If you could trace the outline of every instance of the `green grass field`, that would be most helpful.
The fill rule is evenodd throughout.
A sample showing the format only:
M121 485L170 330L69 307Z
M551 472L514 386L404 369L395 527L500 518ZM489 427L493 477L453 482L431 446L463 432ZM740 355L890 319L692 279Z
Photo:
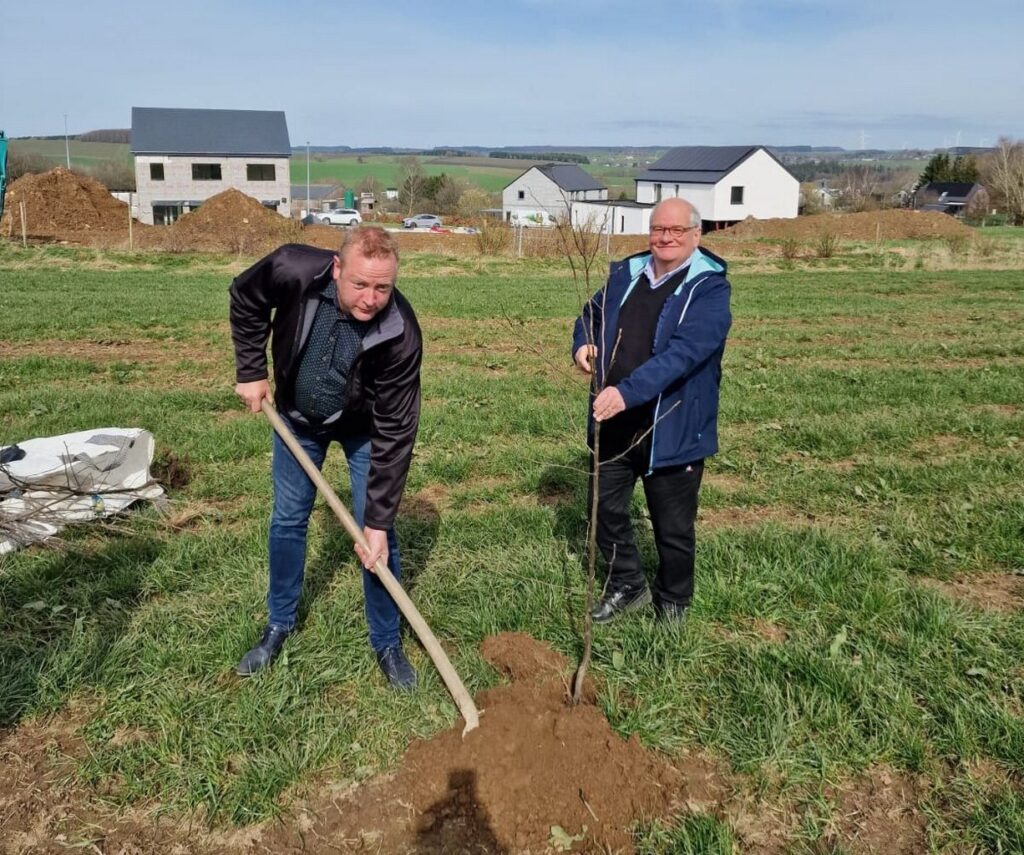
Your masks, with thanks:
M402 157L386 155L346 155L342 156L312 155L310 161L310 178L313 183L322 184L335 183L354 188L366 177L374 177L387 187L397 186ZM431 163L429 158L421 158L425 174L432 176L444 173L461 179L488 192L499 192L524 170L518 167L469 165L465 166L450 162L440 163ZM293 184L304 184L306 180L306 160L304 154L295 154L291 161L291 179Z
M42 140L38 139L24 140L10 140L9 149L11 154L36 156L52 162L52 166L65 165L66 155L69 149L73 168L87 168L109 162L121 162L129 164L133 161L128 144L110 143L85 143L74 140L69 141L67 151L63 139Z
M364 177L372 176L387 186L396 186L402 157L381 155L313 155L310 160L310 178L313 183L337 183L355 188ZM506 162L501 159L471 158L443 158L441 162L431 162L431 158L423 156L422 161L426 175L439 175L443 173L459 178L488 192L499 192L529 167L527 162L516 161ZM635 171L620 167L610 167L595 164L582 167L608 186L610 198L618 198L620 192L626 192L631 199L635 191L633 177ZM295 154L291 162L291 177L294 184L304 184L306 179L306 162L303 154ZM459 160L467 160L467 165L460 164ZM544 163L542 157L535 162Z
M372 176L388 187L396 185L402 157L390 155L334 155L313 153L310 159L310 181L315 184L336 184L355 189L365 177ZM427 156L421 157L426 175L449 174L487 192L499 192L527 168L527 162L475 157L434 159ZM128 144L102 143L87 143L71 140L69 144L72 166L87 169L106 162L132 163ZM65 145L63 140L11 140L10 147L12 154L38 156L56 166L65 164ZM610 198L617 198L622 191L631 197L634 192L633 171L623 168L602 166L595 161L594 165L583 167L609 186ZM306 181L306 156L301 150L292 155L290 166L292 184L304 185ZM535 162L545 162L540 158Z
M670 639L642 615L597 630L595 657L602 706L615 729L669 755L698 747L720 758L764 811L794 811L788 851L822 852L839 813L832 788L880 765L923 780L918 804L933 851L1024 851L1024 632L1017 575L1024 574L1024 292L1019 271L816 271L801 269L733 276L734 327L725 360L720 455L710 463L702 497L696 603L684 636ZM144 509L111 526L70 529L64 550L34 548L0 560L0 729L75 705L88 711L83 731L90 750L76 774L118 804L143 803L176 817L200 811L213 825L255 823L288 806L290 795L316 778L354 781L391 768L410 740L454 724L456 710L420 648L408 644L424 683L416 695L396 698L383 687L367 647L356 562L328 510L315 511L301 627L272 672L243 683L232 672L264 621L270 435L263 419L241 414L234 394L226 289L239 261L0 246L0 443L106 425L146 427L156 435L159 457L186 461L192 481L171 494L171 517ZM578 296L562 263L408 256L400 285L419 312L426 340L423 422L398 529L411 593L473 693L499 680L476 652L482 637L503 630L524 630L575 657L579 642L570 616L582 608L586 388L569 373L568 340ZM641 852L730 852L742 833L724 818L699 813L641 832ZM639 497L634 507L645 554L654 560L649 526ZM1006 588L1017 607L1001 611L978 603ZM336 451L328 474L345 483Z

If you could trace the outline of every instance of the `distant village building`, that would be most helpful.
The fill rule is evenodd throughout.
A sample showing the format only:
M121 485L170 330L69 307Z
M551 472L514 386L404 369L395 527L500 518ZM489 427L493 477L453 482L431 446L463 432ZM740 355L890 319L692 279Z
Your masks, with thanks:
M170 224L183 214L197 208L207 199L229 188L234 188L287 217L291 212L291 192L289 168L291 149L284 111L262 111L132 107L131 148L135 161L138 220L151 224Z
M301 211L306 209L307 191L308 188L309 210L305 213L326 211L340 205L344 195L344 187L338 184L313 184L309 185L301 184L291 184L290 189L290 196L294 203L293 207L299 206Z
M534 224L545 224L568 211L572 223L615 234L640 234L648 232L651 212L656 203L666 198L683 198L695 206L701 214L705 231L730 225L747 218L795 218L800 204L800 183L765 146L674 147L637 176L635 201L609 201L606 188L577 166L566 164L548 164L527 170L503 190L503 218L514 225L530 217Z
M550 225L557 219L569 216L572 204L578 201L607 200L608 190L604 185L576 164L562 163L548 163L531 167L504 188L502 195L502 215L504 220L512 224L539 225Z
M638 203L654 204L666 198L682 197L698 208L705 223L705 229L728 226L747 218L795 218L798 213L800 191L799 182L780 161L763 146L685 146L671 149L636 178L636 199Z
M978 183L960 182L931 182L919 188L915 195L915 207L924 211L937 211L961 218L970 213L987 211L989 204L989 196L984 187Z

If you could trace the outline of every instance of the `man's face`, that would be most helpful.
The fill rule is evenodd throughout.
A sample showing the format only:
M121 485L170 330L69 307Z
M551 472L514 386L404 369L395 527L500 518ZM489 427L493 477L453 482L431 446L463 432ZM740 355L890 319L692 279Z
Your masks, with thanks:
M397 276L397 261L393 256L366 258L358 246L353 246L348 250L343 266L338 255L334 258L333 276L337 285L337 301L341 310L359 321L368 321L375 317L387 304L392 294Z
M690 207L681 200L672 199L659 204L652 214L650 225L649 245L653 256L659 268L667 272L683 264L697 247L701 234L699 226L690 227Z

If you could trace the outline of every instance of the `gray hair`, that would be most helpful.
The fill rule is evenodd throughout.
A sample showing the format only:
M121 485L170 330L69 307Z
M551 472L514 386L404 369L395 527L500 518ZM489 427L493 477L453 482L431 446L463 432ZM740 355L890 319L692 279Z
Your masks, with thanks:
M677 201L681 202L687 206L690 212L689 223L689 227L694 228L700 228L702 224L702 218L700 213L694 204L682 197L668 197L658 202L652 210L651 215L662 205L669 202Z

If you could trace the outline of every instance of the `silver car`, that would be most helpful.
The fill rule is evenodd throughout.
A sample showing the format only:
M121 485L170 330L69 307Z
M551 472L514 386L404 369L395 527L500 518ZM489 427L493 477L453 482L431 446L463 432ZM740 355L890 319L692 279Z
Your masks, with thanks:
M419 214L403 220L403 228L421 228L430 229L436 227L440 228L443 222L439 216L430 214Z

